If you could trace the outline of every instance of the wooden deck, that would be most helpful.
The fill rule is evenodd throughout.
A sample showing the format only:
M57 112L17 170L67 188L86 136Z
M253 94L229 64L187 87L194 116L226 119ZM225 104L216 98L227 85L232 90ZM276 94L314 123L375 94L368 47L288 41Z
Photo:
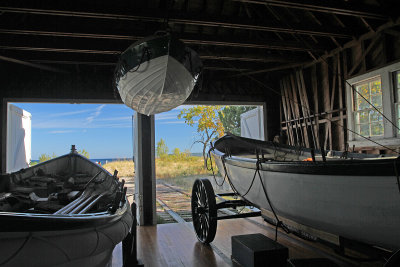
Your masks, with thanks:
M275 235L274 227L264 222L261 217L227 220L219 221L216 238L209 246L202 245L197 240L191 223L181 223L165 224L154 226L144 226L138 227L138 258L147 266L235 266L231 260L231 236L244 234L261 233L273 239ZM311 241L306 241L293 235L288 235L280 231L278 234L278 242L289 248L289 256L291 259L298 258L327 258L333 261L340 266L382 266L382 262L356 262L339 256L330 248L319 243ZM121 259L121 247L120 245L114 250L113 262L113 266L122 266Z

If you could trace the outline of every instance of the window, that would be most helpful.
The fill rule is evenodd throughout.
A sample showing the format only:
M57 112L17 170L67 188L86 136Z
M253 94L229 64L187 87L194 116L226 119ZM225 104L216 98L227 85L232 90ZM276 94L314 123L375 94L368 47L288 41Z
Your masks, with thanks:
M357 133L363 136L381 136L384 134L383 117L377 110L378 110L382 113L383 112L382 105L382 101L381 78L380 77L370 80L364 81L353 86L354 90L354 115L355 129Z
M394 85L395 93L394 91L395 97L395 107L397 119L397 124L398 128L400 128L400 90L400 71L398 71L394 73ZM400 130L398 129L398 134L400 134Z
M400 146L400 130L396 129L400 126L400 63L396 63L391 65L366 73L348 80L346 95L348 112L347 117L347 125L350 130L348 133L348 142L350 146L363 147L375 147L378 140L379 144ZM385 117L392 121L396 126L386 120ZM374 142L367 140L363 136L374 140Z

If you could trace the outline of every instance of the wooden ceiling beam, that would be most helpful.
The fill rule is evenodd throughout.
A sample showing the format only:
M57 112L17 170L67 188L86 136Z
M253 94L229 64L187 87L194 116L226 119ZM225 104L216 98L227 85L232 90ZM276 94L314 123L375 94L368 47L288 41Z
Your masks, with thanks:
M233 0L239 2L256 4L268 6L275 6L296 9L305 10L315 12L320 12L325 13L342 15L349 16L357 16L361 17L374 19L385 20L389 19L388 15L375 12L365 11L353 9L333 7L328 6L319 4L310 4L298 1L273 0Z
M276 26L271 26L251 24L246 24L217 20L214 18L205 18L197 16L200 19L192 19L192 17L196 17L195 14L187 15L191 18L180 18L178 13L173 14L170 12L169 22L171 23L193 25L197 26L218 27L247 30L273 32L278 32L292 34L312 35L329 37L332 36L338 38L352 38L352 36L348 34L339 32L332 32L324 30L295 29L291 28ZM139 21L164 23L164 18L162 17L138 15L132 15L105 13L89 12L84 12L61 10L38 9L34 8L6 7L0 5L0 12L18 13L25 14L44 15L87 18L96 19L109 19L116 20Z
M235 42L212 40L208 40L194 39L190 38L191 36L183 34L180 40L187 44L198 45L220 46L227 47L252 48L257 49L283 50L298 51L307 51L312 50L321 51L323 48L313 47L311 48L305 47L300 44L293 42L270 40L266 40L262 42L255 43L247 42L248 43L240 42ZM144 36L115 35L105 34L77 33L79 32L63 32L30 30L12 29L4 29L0 28L0 34L26 35L41 36L58 37L81 38L98 39L119 40L136 41L140 39L144 38Z
M253 54L248 55L228 53L225 52L221 53L206 53L202 52L199 55L202 60L211 60L234 61L243 62L266 63L275 62L279 63L286 62L293 62L297 60L304 60L304 57L300 57L292 56L293 57L273 55L268 56ZM0 45L0 49L5 50L17 51L21 51L53 53L65 54L66 53L81 54L104 55L118 56L122 52L117 50L105 50L83 49L61 48L44 47L22 46L10 46Z
M0 54L0 61L5 61L14 63L31 67L48 71L52 72L61 73L67 73L67 72L58 68L47 66L41 64L24 61L18 59L2 56Z

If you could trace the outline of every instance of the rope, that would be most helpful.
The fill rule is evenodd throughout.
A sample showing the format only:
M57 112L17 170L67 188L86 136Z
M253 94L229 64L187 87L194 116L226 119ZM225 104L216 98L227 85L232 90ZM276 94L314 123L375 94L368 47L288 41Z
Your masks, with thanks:
M394 170L397 181L398 189L400 194L400 180L399 173L397 168L397 164L400 159L400 157L397 157L394 161Z
M272 204L267 192L261 176L260 169L262 170L261 166L261 161L258 157L258 153L257 156L257 161L256 165L257 165L256 169L255 174L258 173L258 176L260 180L261 186L262 184L263 191L270 207L273 214L276 220L275 237L275 241L277 241L278 229L280 227L288 234L292 233L291 232L285 224L280 220L279 219Z
M12 254L9 258L4 261L0 263L0 267L1 266L6 264L18 255L26 245L32 238L32 234L31 231L23 243L18 250L15 251L14 254Z
M277 241L278 229L280 227L288 234L292 233L291 232L285 224L280 220L279 219L273 207L270 199L267 192L261 176L260 170L262 170L261 165L262 161L259 157L258 152L257 155L256 169L251 183L245 194L241 195L239 194L237 190L232 183L231 180L227 174L227 170L225 162L225 156L220 158L223 164L225 175L234 193L242 198L246 201L250 203L252 203L245 198L245 197L251 189L253 187L256 175L258 174L265 196L273 214L277 222L276 224L275 233L275 241Z
M207 153L206 162L206 167L208 171L212 171L213 177L215 182L217 186L222 187L225 182L226 174L225 172L225 175L221 184L218 183L216 177L213 166L211 154L210 153L214 148L211 142L210 148ZM210 159L210 168L208 168L208 162Z
M71 258L69 257L67 252L61 247L57 245L57 243L51 241L43 237L37 236L33 236L32 238L40 240L43 242L47 243L53 246L59 250L59 251L63 253L67 260L67 261L71 261Z

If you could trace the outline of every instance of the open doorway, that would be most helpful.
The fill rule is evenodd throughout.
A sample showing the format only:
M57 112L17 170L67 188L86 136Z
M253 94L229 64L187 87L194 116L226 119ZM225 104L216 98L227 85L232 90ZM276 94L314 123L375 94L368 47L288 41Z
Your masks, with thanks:
M264 114L262 105L235 105L227 106L183 105L171 111L155 116L156 170L157 188L156 193L157 223L191 222L191 192L194 181L199 178L206 178L211 181L214 191L219 193L231 191L228 182L224 183L224 177L221 177L215 165L211 160L208 154L210 143L227 133L250 138L264 140Z

